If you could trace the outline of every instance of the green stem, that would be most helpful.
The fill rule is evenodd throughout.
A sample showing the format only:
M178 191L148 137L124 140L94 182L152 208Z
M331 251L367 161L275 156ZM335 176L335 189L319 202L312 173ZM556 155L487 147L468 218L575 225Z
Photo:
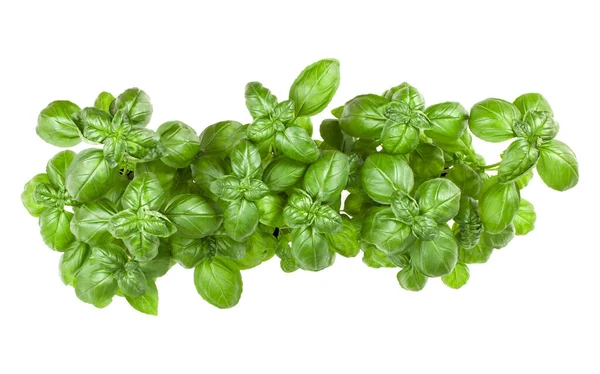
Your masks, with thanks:
M488 170L489 169L493 169L499 166L501 162L497 162L497 163L484 166L484 169Z

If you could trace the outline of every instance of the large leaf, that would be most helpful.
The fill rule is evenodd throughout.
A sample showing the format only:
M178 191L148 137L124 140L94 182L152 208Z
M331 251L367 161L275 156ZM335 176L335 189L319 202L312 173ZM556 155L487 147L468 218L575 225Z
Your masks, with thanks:
M458 260L458 246L451 230L444 223L440 227L440 235L434 239L429 241L419 241L417 245L411 246L410 251L412 262L417 270L430 277L437 277L449 274L454 268Z
M339 198L348 181L349 169L349 165L348 156L341 152L337 151L324 151L319 159L308 167L304 176L303 183L304 189L316 200L326 203L330 203Z
M458 140L462 136L468 125L469 112L458 102L444 102L427 107L425 113L433 125L433 128L425 131L425 135L435 140L450 141Z
M537 170L541 178L547 186L558 191L565 191L575 186L579 180L579 169L577 159L574 152L564 143L557 140L553 140L543 144L540 148L540 156L537 165Z
M406 162L401 157L378 153L370 156L366 159L361 171L361 180L366 193L374 200L379 203L386 204L390 204L392 196L395 191L402 191L407 193L412 190L414 183L414 179L412 170Z
M109 219L118 212L115 207L108 199L102 199L95 202L88 203L74 208L74 216L71 221L70 228L72 232L78 240L93 245L99 245L110 241L112 237L109 231Z
M83 203L95 200L109 191L118 174L117 170L111 168L105 158L102 150L91 148L82 151L76 155L67 171L66 180L66 187L71 197L78 201Z
M339 61L332 59L323 59L310 65L302 71L291 86L289 96L295 103L295 109L297 116L311 116L317 114L327 107L336 92L340 82Z
M133 297L129 296L125 296L129 304L135 309L143 313L151 315L158 315L158 291L154 280L150 279L147 279L146 290L144 294L139 296Z
M111 114L115 115L118 110L126 110L132 124L136 126L146 126L150 121L153 112L153 108L148 95L143 91L138 88L131 88L122 93L111 103L110 110Z
M204 300L219 308L230 308L234 306L238 303L241 296L243 286L242 281L241 272L235 263L226 259L213 258L204 260L195 268L194 275L194 282L198 292Z
M311 226L304 226L292 230L292 238L291 253L298 266L302 269L312 271L319 271L331 265L334 260L334 253L330 248L324 235L317 232Z
M536 213L532 204L528 201L522 198L521 197L517 214L513 220L513 224L515 228L516 235L525 235L532 231L535 227L536 217Z
M319 156L319 150L316 144L308 134L306 130L300 127L289 127L283 132L278 132L275 137L275 142L277 149L287 157L294 160L306 163L311 163L317 160Z
M47 106L39 115L36 130L37 134L46 142L59 147L71 147L80 143L82 139L78 127L75 122L74 115L80 111L80 107L69 101L54 101Z
M63 252L67 250L70 245L75 239L74 235L70 232L70 225L73 215L73 213L57 208L50 208L43 211L39 219L40 233L45 244L52 249L58 251Z
M487 187L483 192L479 202L479 212L482 223L486 231L493 233L497 233L502 231L510 224L517 213L520 201L520 195L519 191L514 183L504 184L500 184L495 176L486 183Z
M184 194L173 197L162 211L167 217L177 228L177 234L192 238L197 238L210 235L215 232L222 222L222 218L215 210L210 202L202 196L189 194Z
M469 126L472 133L480 139L490 142L501 142L515 137L513 130L513 123L521 118L521 114L515 105L506 101L499 99L487 99L475 104L471 110L469 120Z
M194 129L180 121L170 121L163 124L158 128L157 133L159 134L161 143L163 147L163 157L160 159L166 164L174 168L183 168L189 166L194 160L200 149L200 141Z
M147 172L135 176L135 177L127 187L121 198L121 203L125 209L129 209L136 211L140 209L157 210L164 202L165 195L161 183L155 175Z
M526 173L534 167L539 157L540 153L536 146L535 146L525 139L517 139L512 143L505 152L498 171L498 180L502 183L510 183L522 177Z
M386 105L390 102L388 100L378 95L369 94L367 95L361 95L354 98L345 104L342 116L340 120L340 127L345 133L353 137L369 138L374 139L379 138L384 125L388 119L384 114Z
M271 114L277 102L277 98L271 92L271 91L258 82L249 82L245 88L245 96L246 106L254 119L267 117Z
M461 193L460 190L455 184L448 180L443 178L436 178L423 183L419 187L415 193L415 198L418 202L421 214L425 215L440 223L446 222L455 217L459 210Z

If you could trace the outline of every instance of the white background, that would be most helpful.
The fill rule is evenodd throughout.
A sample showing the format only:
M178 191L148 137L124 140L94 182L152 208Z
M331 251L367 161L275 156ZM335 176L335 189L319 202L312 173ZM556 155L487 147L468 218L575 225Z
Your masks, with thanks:
M594 1L540 2L381 1L339 2L313 1L165 2L102 1L5 1L0 6L0 63L2 243L0 250L0 372L122 373L254 372L261 373L364 372L449 373L598 373L599 317L598 173L600 74L598 10L593 8ZM361 93L377 93L407 80L422 92L429 104L454 99L467 107L490 96L512 100L523 92L538 91L547 96L561 125L559 137L578 153L581 177L578 187L562 194L551 190L536 179L522 194L534 203L538 216L536 228L529 236L516 238L507 248L495 252L488 264L471 266L471 282L458 292L433 279L422 293L409 293L398 286L393 269L377 270L366 267L359 258L339 260L325 272L284 274L275 260L243 273L244 293L240 304L232 310L219 310L205 303L195 291L192 271L175 268L158 282L161 308L157 318L136 313L121 299L102 311L78 301L72 289L62 285L57 272L58 254L43 246L35 219L27 215L18 197L26 180L44 169L46 160L59 151L35 136L36 115L51 101L64 98L88 107L102 89L117 94L135 85L150 93L154 106L153 129L166 120L180 119L200 131L209 124L226 119L249 121L243 95L245 82L258 79L283 99L296 75L308 64L326 56L340 59L342 82L332 108ZM492 163L506 145L477 144L477 149Z

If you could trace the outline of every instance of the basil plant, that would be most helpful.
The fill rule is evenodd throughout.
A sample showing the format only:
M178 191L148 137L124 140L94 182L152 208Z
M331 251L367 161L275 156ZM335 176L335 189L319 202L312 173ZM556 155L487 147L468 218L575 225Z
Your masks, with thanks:
M556 138L560 129L548 101L538 93L523 94L512 102L494 98L481 101L468 110L459 103L451 101L428 105L417 89L405 82L380 94L360 94L331 111L332 116L319 125L320 140L313 140L313 117L327 109L340 83L339 61L325 58L305 68L292 83L287 98L279 98L260 82L247 83L244 96L249 115L245 122L226 120L208 126L200 134L182 121L168 121L154 130L148 128L153 110L148 94L135 87L115 96L107 92L100 93L92 106L82 108L69 101L54 101L40 112L36 133L47 143L66 149L84 142L91 146L77 153L67 149L50 158L44 171L27 182L21 196L24 207L38 220L43 243L61 254L59 265L61 279L82 301L103 309L120 296L139 312L155 315L158 311L157 281L175 265L194 270L194 284L200 297L218 308L231 308L239 302L243 289L242 272L276 257L283 272L320 271L334 264L336 256L357 257L362 251L362 261L371 268L396 268L400 287L414 292L424 288L429 278L439 278L450 288L460 288L469 280L469 265L487 262L494 250L503 248L516 236L532 232L537 217L533 205L520 195L536 172L549 188L563 192L578 184L578 164L574 151ZM487 164L472 146L472 134L487 142L510 142L497 163Z

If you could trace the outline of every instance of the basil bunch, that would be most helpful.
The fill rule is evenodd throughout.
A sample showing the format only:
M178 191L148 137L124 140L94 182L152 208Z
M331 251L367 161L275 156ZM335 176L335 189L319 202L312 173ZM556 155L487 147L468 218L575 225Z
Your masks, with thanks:
M427 106L418 90L405 82L380 94L359 95L332 111L333 118L324 120L319 127L322 140L312 140L312 117L327 108L339 85L339 61L326 58L307 67L292 84L287 99L281 101L259 82L250 82L245 89L246 104L252 120L247 124L227 120L207 127L200 135L182 121L167 121L155 131L147 128L153 111L148 94L134 87L115 97L102 91L92 107L81 108L68 101L53 101L40 114L36 131L43 140L59 147L71 147L83 142L95 145L78 153L68 150L60 152L47 163L46 172L35 176L26 184L21 200L29 213L39 219L41 237L51 249L61 252L60 273L63 283L73 286L78 299L105 308L117 295L125 298L132 307L144 313L157 314L158 306L157 280L176 264L194 270L195 287L202 298L221 309L237 305L243 289L241 271L255 267L277 255L283 272L302 270L319 271L333 265L336 255L355 257L363 250L363 262L373 268L400 268L396 276L401 287L414 291L422 290L429 278L440 277L447 286L460 289L469 279L469 265L486 262L494 250L505 246L516 236L532 232L537 217L532 204L520 196L536 169L545 184L559 192L572 188L578 183L578 163L572 150L556 138L559 128L547 99L535 92L519 96L513 103L491 98L475 104L470 113L458 102L445 102ZM473 148L471 134L490 142L512 141L497 163L488 165Z

